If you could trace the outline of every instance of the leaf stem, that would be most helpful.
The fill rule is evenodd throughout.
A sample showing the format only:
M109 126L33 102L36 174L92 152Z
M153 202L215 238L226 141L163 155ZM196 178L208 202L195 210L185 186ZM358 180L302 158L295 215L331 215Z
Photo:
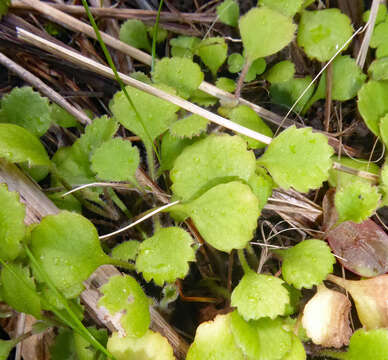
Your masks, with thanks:
M161 0L159 6L157 14L153 31L152 50L152 55L151 70L151 74L154 70L156 55L156 46L158 31L160 17L161 11L163 4L163 0Z
M237 82L235 94L235 96L238 100L240 98L242 86L247 73L252 63L252 61L248 59L246 59L243 67Z
M247 261L244 253L244 249L240 249L237 251L239 260L245 274L247 274L253 271L250 267Z
M331 358L342 360L346 359L347 357L345 352L339 352L331 350L321 350L320 352L319 350L318 356L327 356Z
M110 258L109 263L109 264L131 271L135 271L135 264L130 263L119 259L114 258Z

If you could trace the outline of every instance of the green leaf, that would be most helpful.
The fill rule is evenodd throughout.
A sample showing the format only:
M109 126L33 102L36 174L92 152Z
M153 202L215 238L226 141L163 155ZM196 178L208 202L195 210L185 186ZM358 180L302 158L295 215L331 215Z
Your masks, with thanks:
M96 351L92 346L83 336L78 333L74 332L73 334L75 351L77 356L77 360L106 360L106 356L102 357L101 353ZM94 327L87 327L88 331L105 347L108 339L107 329L97 329Z
M267 360L274 360L283 359L286 354L291 350L292 342L292 335L283 328L283 324L280 318L273 320L265 318L255 321L245 321L235 310L230 316L231 329L237 344L248 358L248 359Z
M210 37L201 41L197 48L196 53L201 59L204 64L209 68L214 76L216 76L217 72L220 67L225 61L227 56L228 47L223 37Z
M272 191L274 184L271 177L266 173L264 169L261 169L264 171L257 171L257 173L253 174L248 183L251 188L253 192L259 200L259 210L263 209L267 202L269 197L272 195Z
M166 338L159 333L148 330L145 335L140 338L132 337L128 336L122 337L117 333L113 333L111 337L109 338L107 346L109 352L114 356L116 360L176 360L173 354L173 350Z
M367 331L363 329L358 329L353 335L350 340L349 348L344 359L348 360L364 360L368 359L379 360L385 360L388 352L388 329L378 329Z
M293 78L287 81L272 84L270 88L270 94L272 101L278 104L291 108L299 97L305 90L308 87L312 80L310 76L308 76L301 78ZM313 94L313 87L310 87L303 96L298 102L293 109L297 112L301 112L305 107L307 103Z
M368 73L372 80L388 80L388 57L384 57L377 59L372 62L368 69Z
M283 14L287 16L292 17L299 11L303 3L303 0L259 0L257 5L261 5L266 6Z
M332 69L333 73L332 78L332 100L346 101L351 99L356 96L358 91L365 82L366 76L361 70L354 59L347 55L345 56L337 56L332 63ZM325 71L321 77L318 87L304 110L305 111L315 102L321 99L326 99L326 73Z
M233 54L229 55L227 62L228 66L228 71L231 73L237 73L242 70L242 69L244 65L244 57L239 53L231 53Z
M47 274L58 290L62 292L65 297L72 298L78 296L83 289L82 283L101 265L109 262L109 257L102 251L97 232L95 228L91 222L79 214L63 211L59 214L46 216L31 232L31 250L38 263Z
M60 328L58 334L55 338L54 343L50 347L50 358L53 360L79 360L75 352L75 348L73 332L72 330L64 328Z
M217 79L216 83L216 87L217 87L225 91L232 93L234 92L236 88L236 84L235 81L229 78L223 77L221 77Z
M295 67L294 63L288 60L284 60L284 61L279 62L272 66L266 74L266 80L273 84L278 83L284 82L288 81L292 79L295 73Z
M173 209L182 211L192 218L193 221L203 238L212 246L221 251L229 252L233 249L243 249L253 237L253 233L257 226L257 220L260 214L258 200L247 185L234 181L224 184L216 185L192 202L175 206Z
M211 135L185 148L175 161L173 169L169 172L172 182L172 189L175 195L184 200L192 198L208 189L212 186L225 181L226 178L248 180L254 172L256 167L254 153L246 150L246 143L240 136L221 135Z
M12 350L15 346L16 345L14 341L12 340L4 340L0 339L0 360L5 360L9 359L9 356ZM0 15L1 15L6 13L6 10L4 12L3 5L4 7L3 2L2 0L0 3ZM7 4L7 8L5 9L8 9L8 5Z
M266 67L266 64L265 59L261 58L257 58L259 59L254 60L251 65L244 79L244 82L249 82L255 80L256 76L261 74L265 71Z
M382 81L376 81L372 80L362 86L358 93L358 109L364 121L369 129L377 136L379 135L379 123L381 118L388 113L388 102L386 101L388 94L388 82Z
M0 210L0 256L2 260L13 260L21 253L21 244L26 232L24 222L24 220L26 213L24 204L20 203L19 194L15 192L9 192L6 184L0 184L0 201L1 205Z
M356 175L349 174L332 168L329 171L329 179L328 179L330 186L340 188L346 187L355 181L362 181L366 182L371 183L371 180L361 178ZM342 165L352 168L356 170L365 171L374 174L379 175L380 168L374 163L370 162L366 160L341 157L342 158L335 157L334 160Z
M352 35L353 31L349 17L344 14L338 9L324 9L326 10L312 11L303 11L299 24L297 39L299 47L303 47L306 54L312 59L316 59L322 62L327 61L332 58L337 51L346 43Z
M161 171L169 170L172 168L176 158L180 155L185 148L198 139L182 139L175 137L169 132L164 134L162 139L161 150Z
M179 36L170 40L171 50L171 55L174 57L186 57L192 59L193 56L196 48L200 43L201 41L200 39L196 37L183 36Z
M74 147L79 151L89 156L99 147L106 141L110 140L117 130L119 126L117 122L114 118L110 118L106 116L102 116L93 120L92 124L86 126L84 134L74 143Z
M240 14L239 7L238 3L234 0L224 0L221 4L217 6L216 10L219 20L223 23L230 26L237 27Z
M216 104L218 100L217 98L213 96L208 94L201 90L196 90L190 98L190 102L191 101L201 106L208 107Z
M370 47L373 48L377 48L387 43L387 41L386 34L388 30L388 21L384 21L376 25L373 31L373 33L370 42Z
M2 16L2 15L6 15L8 11L8 7L10 6L11 2L10 0L0 0L0 20ZM0 353L1 355L1 351Z
M64 197L65 191L60 191L62 192L56 192L51 194L47 194L47 196L59 209L63 210L67 210L72 212L76 212L81 214L82 210L82 206L80 202L73 196L72 195L68 195Z
M193 242L191 236L183 229L176 227L170 227L158 230L152 237L145 240L140 244L139 251L136 261L136 269L139 273L142 272L144 278L148 283L153 279L156 285L163 286L164 282L172 283L179 278L183 279L187 274L189 270L189 266L188 262L195 261L195 253L192 247Z
M193 114L188 116L173 123L170 127L170 133L174 136L180 138L192 138L201 134L201 133L206 131L208 124L208 120L196 114Z
M167 39L168 35L168 31L158 26L157 28L157 32L156 43L158 44L163 42ZM154 33L154 31L156 27L156 25L152 26L147 26L147 31L149 35L150 38L153 39Z
M388 57L388 41L383 43L376 49L375 56L377 58Z
M14 124L22 127L38 137L42 136L47 131L51 124L50 109L49 103L47 98L41 97L39 93L34 91L31 87L23 87L21 88L15 88L8 94L7 94L2 98L1 103L2 118L5 122Z
M284 250L276 250L275 252L283 258L282 267L282 274L285 281L291 285L298 289L305 288L310 288L314 285L320 284L333 270L333 265L335 262L335 258L326 242L315 239L311 239L309 240L305 240L296 245L291 248Z
M257 320L264 317L275 318L279 315L283 315L286 310L286 305L290 302L289 291L283 286L284 282L278 278L270 275L258 274L251 271L249 273L245 274L232 293L231 300L231 305L237 307L238 312L246 321L253 320Z
M283 360L306 360L306 353L303 345L301 341L296 335L293 334L291 335L292 339L291 350L281 359Z
M126 181L130 181L135 182L135 173L140 161L139 151L136 147L132 146L130 142L119 138L115 138L107 141L97 148L91 158L91 168L101 180Z
M176 89L178 95L185 99L189 98L202 82L204 80L204 76L198 64L194 63L191 59L181 57L169 58L166 57L157 62L152 77L154 82L164 84Z
M113 248L111 254L112 258L119 259L125 261L135 260L136 257L139 249L140 242L139 242L135 240L128 240L130 241L125 241L121 243Z
M31 277L28 267L24 267L19 263L10 263L6 266L3 266L1 272L2 294L5 302L12 307L16 311L33 315L36 318L41 318L41 306L40 297L36 290L36 287L34 281Z
M324 135L312 132L312 128L297 129L293 126L285 130L273 140L262 157L258 159L258 164L266 167L277 184L286 189L292 187L298 191L304 192L321 187L322 183L328 179L329 171L332 166L332 161L331 157L334 152L333 148L328 145L327 139Z
M273 136L272 130L268 127L264 121L259 117L255 111L248 106L244 105L240 105L232 110L229 116L230 119L234 122L255 131L265 135L269 137ZM247 142L249 148L253 149L257 149L266 147L266 144L260 142L246 136L242 136Z
M119 38L122 41L136 48L145 50L151 53L151 46L150 42L148 38L147 31L146 27L142 21L134 19L129 19L120 27Z
M27 162L30 164L35 165L50 166L50 160L44 147L36 137L28 131L18 125L8 124L0 124L0 156L11 162Z
M61 107L54 103L50 105L50 114L51 122L56 123L56 124L65 128L74 127L78 127L79 124L76 118Z
M230 314L225 315L219 315L212 321L204 322L198 326L194 340L189 349L186 360L202 360L206 359L217 360L224 360L228 359L239 360L244 360L245 356L237 346L230 328Z
M170 124L176 120L176 113L180 107L166 101L129 86L126 89L141 119L142 123L138 119L134 110L129 104L127 99L122 91L116 93L113 98L110 107L114 116L123 126L137 135L149 146L151 146L150 142L167 130Z
M380 182L380 188L383 194L383 197L382 202L383 206L388 206L388 166L386 161L381 171Z
M99 307L104 306L113 317L121 314L120 323L126 334L126 336L139 338L146 334L150 323L149 302L141 287L134 278L128 275L117 275L111 277L108 283L104 284L100 289L103 294L98 303Z
M253 61L258 58L263 58L279 51L289 44L294 37L294 33L296 29L296 25L292 23L292 19L266 7L259 8L254 8L239 19L239 27L244 48L244 50L249 61ZM260 42L256 40L260 38Z
M376 187L364 181L360 181L356 180L343 188L337 189L335 196L335 204L339 217L339 222L350 221L360 223L368 218L372 216L379 204L380 196Z
M385 4L379 4L377 15L375 21L375 25L376 25L384 21L386 17L387 13L387 8ZM365 23L369 20L370 14L370 10L363 12L362 18Z

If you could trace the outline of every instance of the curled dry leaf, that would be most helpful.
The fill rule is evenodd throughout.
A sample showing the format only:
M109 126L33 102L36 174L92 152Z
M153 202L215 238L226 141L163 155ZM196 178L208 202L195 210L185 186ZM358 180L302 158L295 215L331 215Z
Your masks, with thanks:
M318 286L317 292L309 301L305 306L302 319L302 323L308 335L312 340L314 344L320 345L326 347L340 348L345 345L349 344L349 340L352 334L352 331L349 325L349 313L351 308L351 304L348 298L339 292L328 289L323 285Z
M371 277L383 274L388 272L388 236L381 227L371 220L368 219L359 224L349 221L344 222L335 227L338 215L335 209L334 202L334 193L330 190L326 195L323 204L324 222L323 227L326 232L326 237L333 252L338 257L338 261L347 269L363 277Z
M384 328L388 327L388 274L378 276L374 278L365 280L348 280L329 274L327 279L344 288L350 293L355 303L359 319L363 326L367 329Z

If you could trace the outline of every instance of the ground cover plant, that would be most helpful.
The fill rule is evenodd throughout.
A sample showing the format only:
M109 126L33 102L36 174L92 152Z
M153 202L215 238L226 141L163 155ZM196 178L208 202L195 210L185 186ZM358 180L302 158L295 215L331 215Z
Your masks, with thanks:
M388 74L385 31L388 20L386 4L358 2L350 13L345 1L281 0L194 2L184 10L179 2L140 2L156 8L152 12L132 11L130 2L117 4L120 9L85 0L77 7L27 0L13 4L1 0L0 63L10 71L3 79L0 106L0 322L10 336L0 340L0 359L115 359L119 360L218 359L301 360L306 359L387 359L388 350L388 213L388 170L384 150L388 143ZM40 200L34 204L27 191L36 193ZM47 353L35 353L38 346L46 348ZM82 21L65 13L73 11Z

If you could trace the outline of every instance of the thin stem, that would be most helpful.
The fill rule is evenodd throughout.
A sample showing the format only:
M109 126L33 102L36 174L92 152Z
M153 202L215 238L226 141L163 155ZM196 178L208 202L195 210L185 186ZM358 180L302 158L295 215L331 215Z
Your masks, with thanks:
M152 55L151 70L151 74L154 70L156 55L156 46L158 31L160 17L161 11L163 4L163 0L161 0L159 6L158 10L154 27L153 35L152 50Z
M135 271L135 264L130 263L119 259L114 258L110 258L109 263L110 264L130 271Z
M70 307L66 299L63 295L56 287L45 271L39 265L34 256L25 244L24 248L28 257L30 260L31 264L34 269L53 292L57 298L62 304L73 323L72 328L77 331L96 349L100 351L105 354L109 359L115 359L107 350L104 346L100 344L98 340L88 331ZM54 313L57 315L57 312Z
M240 98L242 86L247 73L252 63L252 61L247 59L246 60L243 67L237 82L235 94L235 96L238 100Z
M317 355L324 357L323 356L341 360L346 359L347 357L345 352L339 352L331 350L321 350Z
M153 144L152 139L139 113L127 91L125 85L120 76L110 54L102 38L98 27L91 12L86 0L81 0L83 5L85 9L98 41L102 49L109 66L113 72L116 80L119 84L121 89L135 113L136 117L138 121L141 125L149 141ZM156 154L159 160L159 157L157 153L156 148L154 148Z
M329 132L330 126L331 109L332 105L332 88L333 68L332 63L329 63L326 73L326 95L325 110L324 127L326 132Z
M245 274L251 273L252 271L252 270L249 265L247 261L244 253L244 249L240 249L237 251L239 260Z

